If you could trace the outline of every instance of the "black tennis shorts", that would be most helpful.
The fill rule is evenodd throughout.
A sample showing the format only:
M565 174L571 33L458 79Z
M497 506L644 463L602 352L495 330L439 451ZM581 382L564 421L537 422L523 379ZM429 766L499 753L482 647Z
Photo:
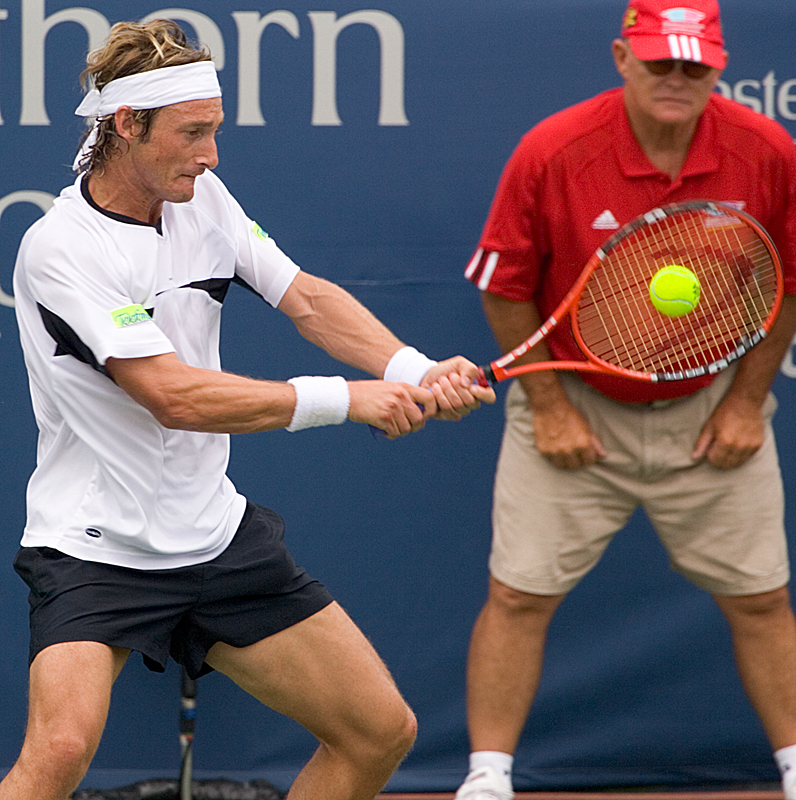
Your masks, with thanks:
M20 548L14 562L15 570L30 587L30 663L44 648L61 642L92 641L141 652L146 666L156 672L164 671L170 654L194 679L212 670L204 662L207 652L218 641L238 647L248 646L310 617L333 601L326 588L297 567L284 542L284 523L279 514L249 502L238 529L228 548L216 558L200 565L162 570L139 570L77 559L49 547Z

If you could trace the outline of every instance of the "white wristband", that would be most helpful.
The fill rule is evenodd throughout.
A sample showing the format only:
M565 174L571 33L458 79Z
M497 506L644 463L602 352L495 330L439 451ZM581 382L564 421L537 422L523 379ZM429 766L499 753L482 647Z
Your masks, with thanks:
M392 356L384 372L384 381L402 382L418 386L430 368L434 366L439 362L434 361L417 351L414 347L404 346Z
M292 418L287 430L292 432L311 427L340 424L346 421L350 405L350 397L347 383L342 376L331 377L301 376L293 378L288 381L294 387L296 394L296 404Z

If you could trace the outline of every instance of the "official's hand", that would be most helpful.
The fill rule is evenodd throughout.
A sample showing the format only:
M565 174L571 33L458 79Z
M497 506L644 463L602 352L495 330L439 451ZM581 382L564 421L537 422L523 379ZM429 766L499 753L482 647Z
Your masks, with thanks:
M377 380L348 382L350 398L349 417L352 421L369 424L384 431L390 440L422 429L427 419L437 414L437 404L433 393L426 389L403 383L388 382Z
M555 466L560 469L573 470L592 465L607 454L605 449L587 422L574 406L564 400L542 411L534 410L533 419L537 450Z
M765 433L765 426L761 409L757 404L730 394L716 408L711 416L704 425L692 455L693 460L699 460L704 457L717 469L734 469L746 462L763 444Z
M437 405L436 419L453 421L457 421L479 407L482 402L493 404L497 398L492 387L483 387L477 384L478 366L461 356L457 356L441 362L430 369L423 378L421 386L433 392Z

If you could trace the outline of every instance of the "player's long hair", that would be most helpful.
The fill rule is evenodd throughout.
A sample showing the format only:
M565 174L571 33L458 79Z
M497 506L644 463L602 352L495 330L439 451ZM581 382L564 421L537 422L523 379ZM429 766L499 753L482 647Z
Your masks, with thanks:
M87 57L87 66L81 75L81 83L85 89L93 87L99 90L115 79L164 67L182 65L211 59L210 53L189 41L184 31L175 22L165 19L157 19L147 23L122 22L115 24L103 46L89 53ZM123 139L116 134L114 115L107 115L99 120L97 141L78 165L81 172L101 173L108 162L114 157L122 153ZM133 112L134 118L142 127L141 140L147 141L152 123L159 109L146 109ZM89 135L87 131L82 140Z

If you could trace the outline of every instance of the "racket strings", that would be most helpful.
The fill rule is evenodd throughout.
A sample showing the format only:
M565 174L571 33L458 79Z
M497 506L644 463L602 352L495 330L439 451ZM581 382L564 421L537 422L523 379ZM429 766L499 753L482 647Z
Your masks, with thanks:
M777 271L765 242L746 221L729 213L697 210L679 211L640 226L609 249L583 289L573 323L582 344L599 360L626 370L654 374L699 373L713 364L732 357L752 339L763 334L777 300ZM701 284L701 296L697 309L679 318L667 317L653 308L649 296L649 282L660 267L673 264L685 266L696 274Z

